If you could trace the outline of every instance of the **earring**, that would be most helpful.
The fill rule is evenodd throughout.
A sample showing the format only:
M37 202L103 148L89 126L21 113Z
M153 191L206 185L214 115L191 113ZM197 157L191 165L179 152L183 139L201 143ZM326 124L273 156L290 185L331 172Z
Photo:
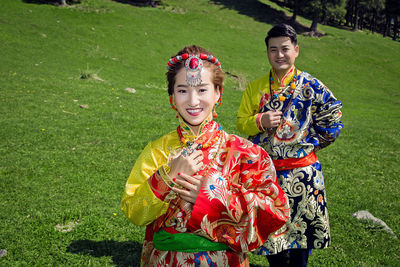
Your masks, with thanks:
M214 119L218 118L217 117L216 109L217 105L217 102L214 106L212 114Z
M173 110L177 110L173 102L173 98L172 94L169 98L170 103L171 107Z
M222 102L223 92L223 88L221 85L220 90L220 96L216 105L219 107L220 105L221 107Z

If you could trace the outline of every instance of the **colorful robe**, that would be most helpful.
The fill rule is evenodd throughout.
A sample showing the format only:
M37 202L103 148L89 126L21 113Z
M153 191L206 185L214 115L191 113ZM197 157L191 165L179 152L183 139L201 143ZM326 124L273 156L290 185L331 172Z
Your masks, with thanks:
M171 157L182 150L182 146L176 130L149 144L144 149L137 160L128 179L122 201L121 208L130 221L137 225L147 225L141 260L141 266L248 266L248 259L245 252L254 250L262 245L271 233L282 227L289 217L289 207L287 198L277 183L275 170L268 154L260 147L240 137L228 134L224 131L220 132L220 138L210 147L202 149L204 166L197 174L203 176L203 183L195 204L188 203L176 195L171 189L173 182L168 175L169 169L168 164ZM188 233L202 236L212 241L226 244L231 249L212 251L184 252L159 250L154 247L153 235L161 229L170 233ZM200 132L203 139L208 140L214 138L220 126L213 120L202 125ZM183 137L189 140L197 138L182 121Z
M293 94L292 99L288 98L273 105L271 101L269 75L265 75L257 80L249 84L244 93L238 113L237 127L240 131L249 135L249 139L254 143L262 146L274 160L302 158L323 148L332 143L338 136L343 126L341 122L341 102L337 100L329 89L318 80L307 73L303 72L297 78L298 82ZM265 255L275 254L287 249L296 248L310 249L327 247L330 242L330 231L324 178L321 169L321 165L318 160L311 165L287 170L277 170L277 176L280 185L287 195L290 201L291 213L289 221L283 227L273 234L256 253ZM279 110L284 111L280 126L274 129L262 129L260 118L261 114L269 110ZM293 79L294 73L293 68L289 74L283 82L286 87ZM286 89L291 90L290 86Z

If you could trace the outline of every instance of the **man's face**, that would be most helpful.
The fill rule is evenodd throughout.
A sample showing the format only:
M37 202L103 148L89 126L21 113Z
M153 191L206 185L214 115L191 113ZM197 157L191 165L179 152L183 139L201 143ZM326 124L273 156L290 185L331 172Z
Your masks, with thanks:
M284 75L294 66L295 60L299 53L299 47L294 45L289 37L274 37L269 39L267 53L270 64L274 69L277 74L282 77Z

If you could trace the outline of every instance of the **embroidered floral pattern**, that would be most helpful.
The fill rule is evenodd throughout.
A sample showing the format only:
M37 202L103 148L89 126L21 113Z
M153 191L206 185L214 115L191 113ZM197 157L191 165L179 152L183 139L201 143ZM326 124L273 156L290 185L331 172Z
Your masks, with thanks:
M340 120L342 103L335 98L330 90L318 80L303 71L300 76L300 85L296 88L290 107L285 109L290 101L284 101L282 109L286 110L280 126L274 131L267 131L251 137L251 141L262 146L270 155L274 159L301 158L330 144L337 138L343 126ZM320 163L318 161L313 164L305 167L277 172L279 184L285 192L290 200L291 216L286 225L274 233L263 246L257 250L258 254L268 255L292 248L324 248L330 245L330 236L329 221L326 203L325 185ZM259 112L269 111L268 105L263 104L268 97L264 96L260 103Z
M253 250L262 245L267 238L269 234L280 228L288 220L289 206L286 196L278 185L271 159L265 151L245 139L222 132L221 138L210 147L202 150L204 157L203 162L207 169L198 171L200 175L206 175L203 179L203 184L194 206L178 198L170 200L167 212L158 218L147 227L142 255L142 266L248 266L248 258L244 252ZM172 233L195 233L213 241L227 244L233 250L219 251L210 251L194 253L188 253L172 251L160 251L154 248L152 241L153 233L161 228ZM162 178L159 172L155 172L148 181L154 194L158 198L162 198L169 194L168 180ZM206 139L213 137L213 132L220 128L216 122L211 121L203 125L201 135ZM193 138L186 127L182 127L185 138Z

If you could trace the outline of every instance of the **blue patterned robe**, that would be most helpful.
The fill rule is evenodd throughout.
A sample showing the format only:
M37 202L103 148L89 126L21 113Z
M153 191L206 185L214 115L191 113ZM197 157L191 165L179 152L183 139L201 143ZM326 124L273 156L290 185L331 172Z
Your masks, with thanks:
M297 78L298 82L292 98L284 101L270 101L269 87L268 80L264 77L250 84L246 90L257 90L261 95L259 110L245 111L244 107L255 106L243 101L256 98L243 98L238 115L248 112L250 116L272 110L280 110L284 112L280 127L268 130L249 137L252 142L262 146L269 154L273 160L304 157L325 147L333 142L338 136L343 126L341 122L341 102L337 100L329 89L318 80L306 72L302 72ZM291 217L285 226L270 236L267 242L256 253L265 255L275 254L287 249L296 248L310 249L327 247L330 243L330 235L329 220L326 202L325 184L320 162L316 160L314 164L304 167L281 171L277 170L277 176L280 185L289 198L291 210ZM284 91L292 89L288 86ZM248 94L252 92L244 92Z

